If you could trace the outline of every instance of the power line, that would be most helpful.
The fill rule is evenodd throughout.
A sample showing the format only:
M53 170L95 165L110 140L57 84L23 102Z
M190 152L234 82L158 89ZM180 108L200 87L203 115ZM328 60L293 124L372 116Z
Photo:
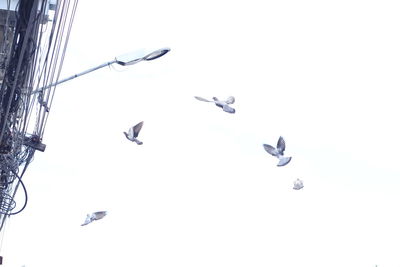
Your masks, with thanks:
M77 5L79 0L59 0L54 8L48 8L49 3L45 0L21 0L17 3L16 12L16 21L9 53L6 59L6 67L0 90L0 222L0 232L7 217L20 213L25 209L28 199L27 189L22 179L29 165L32 161L36 150L44 151L45 145L41 143L47 122L50 109L54 96L55 86L50 86L58 80L61 71ZM20 184L23 190L25 198L24 203L18 211L14 211L16 204L14 199ZM33 89L41 88L48 87L39 94L32 94Z

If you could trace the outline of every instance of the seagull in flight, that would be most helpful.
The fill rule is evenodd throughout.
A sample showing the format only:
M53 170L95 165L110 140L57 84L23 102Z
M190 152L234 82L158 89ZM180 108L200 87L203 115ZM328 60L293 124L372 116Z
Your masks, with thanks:
M233 96L229 96L226 100L220 100L216 97L211 98L214 100L208 100L204 98L197 96L195 96L196 99L205 102L214 102L216 106L217 106L223 109L223 111L230 113L235 113L235 109L229 106L229 105L234 103L235 102L235 98Z
M144 143L140 141L137 138L140 132L144 122L142 121L129 129L128 133L126 132L124 132L125 135L127 139L133 142L135 142L139 145L141 145Z
M275 148L272 146L267 144L263 144L264 149L270 154L273 156L277 157L279 160L278 164L277 165L278 167L287 165L291 160L291 157L286 157L284 156L285 146L285 142L282 136L280 136L277 143L277 147Z
M294 181L294 184L293 189L295 190L299 190L303 188L304 187L303 182L302 180L298 179Z
M96 220L98 220L104 218L107 214L107 212L105 211L97 211L99 212L95 212L91 214L87 214L87 216L84 223L80 225L83 226L84 226Z

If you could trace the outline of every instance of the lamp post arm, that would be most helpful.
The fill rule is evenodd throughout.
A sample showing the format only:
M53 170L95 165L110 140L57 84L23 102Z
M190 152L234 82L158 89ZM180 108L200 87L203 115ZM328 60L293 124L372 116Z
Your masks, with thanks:
M37 93L43 91L43 90L48 88L65 82L76 78L81 76L99 69L110 65L118 62L117 61L115 58L113 61L107 62L97 66L84 71L66 78L58 81L55 83L45 86L34 91L31 93Z
M81 76L94 71L101 68L108 66L117 62L116 60L112 60L114 61L107 62L95 67L89 69L77 74L73 75L69 77L56 82L57 83L52 84L48 86L46 86L46 88L48 87L57 85L73 79Z

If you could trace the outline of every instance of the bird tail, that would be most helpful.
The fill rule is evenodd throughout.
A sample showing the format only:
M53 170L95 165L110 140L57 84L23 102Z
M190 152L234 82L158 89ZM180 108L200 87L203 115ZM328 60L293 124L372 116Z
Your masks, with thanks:
M224 111L232 114L235 113L235 109L227 105L224 105L223 108Z
M294 185L293 189L295 190L299 190L303 188L304 186L300 184L301 185Z
M280 167L283 166L287 165L291 160L292 157L281 157L279 160L278 164L276 165Z
M140 141L139 140L135 139L135 141L138 145L142 145L144 143Z

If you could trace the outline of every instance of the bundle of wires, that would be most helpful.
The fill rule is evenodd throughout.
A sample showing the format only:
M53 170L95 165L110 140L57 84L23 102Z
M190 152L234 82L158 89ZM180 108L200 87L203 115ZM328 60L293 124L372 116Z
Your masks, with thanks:
M0 232L5 220L8 216L20 213L26 207L28 196L27 191L22 179L23 175L34 157L35 149L26 144L27 138L42 141L49 113L54 96L55 86L48 86L57 82L61 71L77 5L78 0L58 0L54 10L48 10L49 4L47 0L20 0L16 9L16 23L9 53L6 62L6 69L0 91ZM15 196L20 184L23 189L25 200L22 205L15 205ZM17 206L21 207L14 211Z

